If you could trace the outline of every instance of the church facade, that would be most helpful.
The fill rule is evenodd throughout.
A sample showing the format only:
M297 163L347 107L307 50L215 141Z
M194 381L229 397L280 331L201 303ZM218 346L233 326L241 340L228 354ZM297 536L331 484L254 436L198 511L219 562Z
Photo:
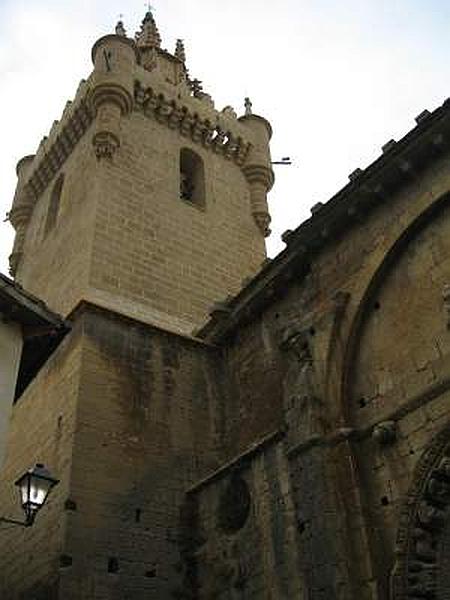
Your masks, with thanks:
M135 40L128 37L122 23L92 47L93 70L35 154L18 162L18 184L9 218L17 232L10 263L15 280L70 323L70 331L16 401L12 414L0 493L4 512L13 515L16 505L9 483L34 462L44 462L61 480L33 526L0 538L0 597L6 600L294 599L446 600L450 589L450 102L417 117L415 128L399 141L390 140L375 163L351 174L348 185L326 203L313 206L311 218L283 236L286 247L274 260L266 260L264 239L271 231L266 197L274 181L269 148L271 128L267 120L253 113L249 99L240 118L230 105L218 112L210 95L188 73L183 43L178 39L174 53L164 51L153 15L149 11Z

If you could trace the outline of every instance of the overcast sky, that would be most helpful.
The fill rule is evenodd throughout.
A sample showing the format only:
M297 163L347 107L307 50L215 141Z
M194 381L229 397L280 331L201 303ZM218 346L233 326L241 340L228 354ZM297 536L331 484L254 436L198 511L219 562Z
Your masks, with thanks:
M435 109L449 96L448 73L450 61L450 2L446 0L280 0L271 3L261 0L154 0L154 14L163 39L162 46L172 52L178 36L185 40L188 67L192 76L204 81L204 90L211 93L219 110L229 103L242 113L244 96L252 98L254 111L268 118L274 129L272 157L292 156L292 167L276 167L276 183L269 197L273 232L267 243L271 257L283 247L279 235L308 217L311 205L326 201L348 181L348 174L358 167L363 168L376 159L383 144L391 138L398 139L414 126L414 119L424 108ZM9 210L15 187L15 163L23 156L34 152L55 119L59 119L66 101L74 96L79 80L90 74L90 49L97 38L112 31L121 12L129 35L137 31L146 9L142 0L22 0L0 0L0 108L1 130L0 161L0 212L2 216ZM11 251L13 232L8 223L0 223L0 270L7 273L7 257Z

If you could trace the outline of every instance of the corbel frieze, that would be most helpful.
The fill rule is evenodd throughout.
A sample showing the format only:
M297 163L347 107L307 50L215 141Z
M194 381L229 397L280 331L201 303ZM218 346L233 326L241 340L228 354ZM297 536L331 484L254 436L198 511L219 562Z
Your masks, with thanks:
M93 119L93 115L86 101L82 100L61 130L47 152L43 155L28 181L27 186L32 192L36 201L43 192L74 149L79 140L83 136Z
M249 152L251 144L233 131L224 129L221 125L206 118L202 119L197 113L190 112L188 108L176 100L167 98L163 94L159 94L150 87L144 89L140 82L135 83L135 109L141 111L146 116L154 119L172 129L178 129L181 135L206 148L210 148L215 153L221 155L234 162L239 166L243 166Z

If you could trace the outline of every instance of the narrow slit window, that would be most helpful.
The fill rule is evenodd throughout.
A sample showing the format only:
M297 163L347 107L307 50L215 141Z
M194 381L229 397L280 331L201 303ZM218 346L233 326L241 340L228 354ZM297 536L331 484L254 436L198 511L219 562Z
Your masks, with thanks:
M53 187L50 198L46 221L45 226L45 236L54 228L57 220L60 207L61 195L64 182L64 176L62 173L58 178Z
M205 204L204 167L202 158L193 151L187 148L182 148L180 154L180 196L181 200L203 207Z

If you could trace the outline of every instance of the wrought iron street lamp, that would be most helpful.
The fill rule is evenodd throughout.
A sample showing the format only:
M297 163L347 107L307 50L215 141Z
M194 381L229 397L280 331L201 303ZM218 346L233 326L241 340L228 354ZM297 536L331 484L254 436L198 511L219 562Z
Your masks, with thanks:
M31 526L34 522L37 513L45 503L51 490L58 482L43 465L39 463L30 469L15 482L15 485L19 487L20 498L22 508L25 514L25 521L19 521L0 516L0 522L10 523L27 527Z

